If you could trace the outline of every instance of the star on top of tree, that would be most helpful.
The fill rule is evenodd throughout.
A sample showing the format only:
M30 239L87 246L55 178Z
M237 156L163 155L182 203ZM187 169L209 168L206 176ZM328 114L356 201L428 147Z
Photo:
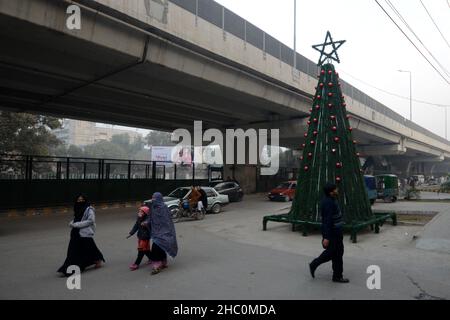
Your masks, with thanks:
M320 52L321 54L318 64L318 66L321 66L326 60L327 59L331 59L339 63L340 63L339 56L338 58L337 50L346 40L337 41L333 41L333 40L329 31L327 31L325 42L322 44L313 45L312 47L316 50ZM326 53L325 50L328 45L332 45L332 50L330 53Z

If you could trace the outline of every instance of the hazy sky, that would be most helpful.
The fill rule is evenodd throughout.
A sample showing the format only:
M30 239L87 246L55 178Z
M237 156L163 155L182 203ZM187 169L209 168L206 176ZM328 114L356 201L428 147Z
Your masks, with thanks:
M333 40L348 40L338 51L341 62L337 67L343 79L408 119L409 117L409 73L398 73L398 69L408 70L412 72L412 99L450 106L450 84L440 77L381 9L374 0L297 0L297 51L316 63L320 54L310 47L324 41L327 29L331 32ZM447 71L447 76L413 35L394 13L384 0L378 0L381 4L450 83L450 46L442 37L422 5L423 3L446 39L450 44L450 0L415 0L390 0L392 4L432 54ZM221 4L251 22L287 45L293 47L294 0L216 0ZM439 135L445 137L445 109L413 101L413 121ZM405 97L405 99L399 98L373 88L371 86ZM450 121L450 109L447 115Z
M337 67L343 79L405 117L409 118L409 73L398 73L398 69L408 70L412 72L412 95L414 99L450 106L450 86L426 61L382 10L374 0L297 0L297 52L316 62L320 54L310 46L323 42L327 29L331 32L333 40L348 40L338 51L341 62ZM259 27L287 45L293 47L294 0L216 0L221 4ZM441 71L450 83L450 47L441 36L419 0L390 0L393 5L432 54L447 69L448 75ZM413 102L413 121L442 136L445 135L444 109L420 103ZM450 42L450 5L447 0L421 0L448 42ZM431 61L428 53L395 14L384 0L378 0L381 4ZM364 83L408 98L403 100L372 88Z

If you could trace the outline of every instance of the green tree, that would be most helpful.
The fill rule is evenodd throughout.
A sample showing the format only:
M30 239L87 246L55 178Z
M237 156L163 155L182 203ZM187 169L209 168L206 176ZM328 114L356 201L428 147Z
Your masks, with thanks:
M84 153L83 149L75 145L70 145L67 149L67 155L70 157L84 157Z
M131 153L135 156L139 153L144 150L145 145L145 141L143 137L141 136L137 136L134 140L130 147L131 147Z
M117 144L110 141L105 141L103 140L87 146L86 146L84 150L85 157L96 158L109 158L124 159L128 159L129 155L124 148Z
M122 148L127 152L129 152L130 148L130 137L128 133L122 133L124 134L119 134L113 135L110 142Z
M151 150L147 149L144 149L136 153L134 159L136 160L140 160L151 161Z
M63 157L84 157L84 153L83 149L75 145L70 145L68 146L64 144L61 144L52 150L52 155Z
M137 136L132 142L128 133L124 133L124 134L113 135L110 142L120 147L124 150L126 151L129 156L130 159L136 159L136 157L144 148L145 143L144 139L140 136Z
M447 181L443 183L440 185L440 189L439 192L450 192L450 180L447 180Z
M171 133L167 132L159 131L150 131L146 137L146 141L147 145L152 146L173 146L177 143L171 141Z
M62 143L50 130L61 128L61 123L60 119L48 116L0 111L0 153L44 155L49 155L51 150Z

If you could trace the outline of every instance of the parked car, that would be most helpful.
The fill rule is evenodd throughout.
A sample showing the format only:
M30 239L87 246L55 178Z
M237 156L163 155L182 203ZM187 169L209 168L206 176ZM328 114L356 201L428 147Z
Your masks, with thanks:
M374 176L370 175L364 175L364 178L366 190L370 203L372 206L374 204L378 196L377 192L376 183L376 179Z
M222 207L228 204L229 202L228 196L220 194L212 187L200 187L205 191L207 195L208 203L207 212L211 212L216 214L221 212ZM191 187L180 187L171 192L168 196L162 197L172 214L176 209L177 211L181 201L188 198L191 192ZM144 204L148 206L151 205L151 199L144 201Z
M295 181L288 181L282 183L268 193L268 197L270 201L277 200L282 200L286 202L291 201L292 201L295 195L296 185L297 187L297 182Z
M243 200L244 194L242 189L239 184L235 181L221 181L219 182L214 182L209 184L210 187L212 187L220 194L228 195L229 201L232 202L238 202Z

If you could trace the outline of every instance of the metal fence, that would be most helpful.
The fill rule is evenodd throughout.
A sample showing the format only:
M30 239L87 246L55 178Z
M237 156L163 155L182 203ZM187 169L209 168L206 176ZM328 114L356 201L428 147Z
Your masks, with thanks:
M169 1L199 17L211 23L229 33L260 49L265 53L274 57L293 67L294 65L294 51L290 48L262 30L239 16L213 0L169 0ZM433 138L450 146L450 144L447 140L414 123L362 92L356 88L341 80L344 94L378 112L398 122L402 123L407 127ZM318 73L318 68L315 62L310 60L296 52L297 66L298 70L315 78Z
M111 159L17 155L0 155L0 209L40 207L71 204L75 196L80 193L87 194L90 200L94 202L142 201L150 198L153 193L157 191L167 194L178 187L197 184L204 185L214 180L223 179L223 168L211 167L204 164L189 164L185 165L163 162Z
M212 174L218 170L213 170L206 164L178 164L167 162L144 161L136 160L108 159L65 157L45 156L23 155L9 155L5 154L0 156L0 180L88 180L92 179L101 180L109 180L126 179L131 180L142 179L165 180L214 180L217 176Z

